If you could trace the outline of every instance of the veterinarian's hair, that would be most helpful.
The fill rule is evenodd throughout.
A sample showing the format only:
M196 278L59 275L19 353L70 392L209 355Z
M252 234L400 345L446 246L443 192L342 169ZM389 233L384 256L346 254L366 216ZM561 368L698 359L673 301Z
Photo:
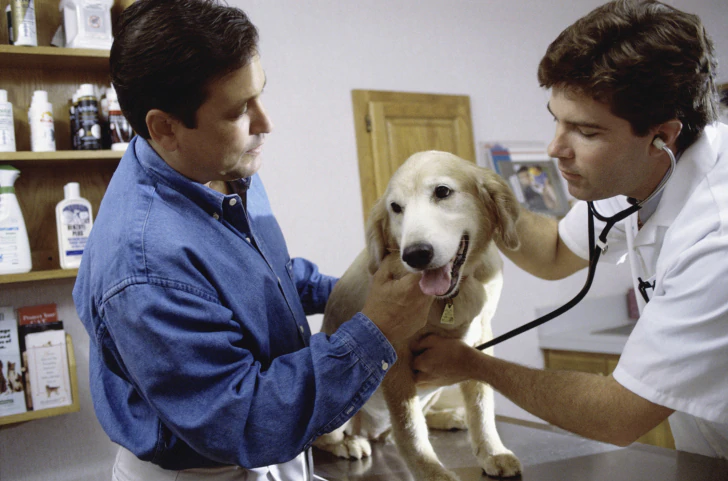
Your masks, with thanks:
M208 96L207 88L211 82L248 64L257 51L258 31L242 10L221 4L219 0L138 0L127 8L120 17L110 55L111 81L117 93L122 111L137 134L146 139L151 138L146 125L146 115L152 109L159 109L177 118L188 128L196 128L196 112Z
M670 120L679 119L684 126L677 142L678 151L683 151L695 141L704 127L718 118L718 100L715 78L717 66L713 44L699 18L654 0L617 0L599 7L564 30L549 46L537 69L540 86L548 88L556 87L586 95L609 106L613 114L628 121L635 135L646 136L651 128Z

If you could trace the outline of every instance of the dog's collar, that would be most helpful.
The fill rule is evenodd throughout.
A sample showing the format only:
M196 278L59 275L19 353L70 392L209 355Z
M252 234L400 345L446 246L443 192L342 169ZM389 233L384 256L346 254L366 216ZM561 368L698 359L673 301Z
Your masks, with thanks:
M467 280L468 276L462 276L460 280L460 283L457 290L456 290L454 294L446 298L443 298L447 301L451 301L455 299L458 295L460 291L460 285L461 287L466 280Z

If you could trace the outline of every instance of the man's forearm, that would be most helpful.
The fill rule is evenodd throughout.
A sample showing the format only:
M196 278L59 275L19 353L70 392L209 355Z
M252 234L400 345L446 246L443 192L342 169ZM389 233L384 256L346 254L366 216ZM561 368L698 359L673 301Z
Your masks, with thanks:
M558 233L558 223L555 219L522 209L516 225L520 244L519 249L511 250L499 244L498 246L502 253L522 269L537 277L549 280L562 279L587 266L587 262L572 253L560 239Z
M469 377L485 382L525 410L548 422L571 432L593 439L619 445L628 445L667 417L673 411L643 399L623 387L611 377L571 371L557 371L533 369L498 359L473 350L473 363L469 363Z

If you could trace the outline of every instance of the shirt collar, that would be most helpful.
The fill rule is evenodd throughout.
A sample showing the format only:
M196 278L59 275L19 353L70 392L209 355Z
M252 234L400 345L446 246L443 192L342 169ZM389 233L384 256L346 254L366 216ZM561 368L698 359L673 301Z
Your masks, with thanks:
M643 216L644 226L640 231L636 240L636 244L650 244L655 242L658 229L669 227L673 222L694 191L717 161L717 152L712 144L717 132L715 126L707 126L693 145L681 154L671 177L667 183L652 214L649 218L649 222L645 221Z
M244 178L229 182L234 194L225 195L200 183L187 178L169 166L146 140L137 136L131 146L138 161L145 170L160 181L203 207L207 211L211 213L218 212L223 212L223 203L232 196L242 196L250 187L252 178Z

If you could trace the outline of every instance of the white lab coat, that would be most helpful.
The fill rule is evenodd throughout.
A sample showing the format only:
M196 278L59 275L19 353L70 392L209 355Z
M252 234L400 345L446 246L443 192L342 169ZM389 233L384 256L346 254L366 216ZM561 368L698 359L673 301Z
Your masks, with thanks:
M728 315L728 126L719 123L708 127L698 140L682 154L654 212L641 229L637 229L637 216L633 215L613 227L608 237L608 249L601 260L619 262L629 259L636 291L639 278L654 283L654 290L647 290L651 300L646 305L639 293L640 317L626 345L613 377L627 389L650 401L676 410L670 421L677 449L728 459ZM559 224L559 235L568 247L579 256L588 259L587 205L580 201ZM609 216L629 206L623 196L596 202L597 209L602 215ZM596 235L601 232L604 223L595 220Z

